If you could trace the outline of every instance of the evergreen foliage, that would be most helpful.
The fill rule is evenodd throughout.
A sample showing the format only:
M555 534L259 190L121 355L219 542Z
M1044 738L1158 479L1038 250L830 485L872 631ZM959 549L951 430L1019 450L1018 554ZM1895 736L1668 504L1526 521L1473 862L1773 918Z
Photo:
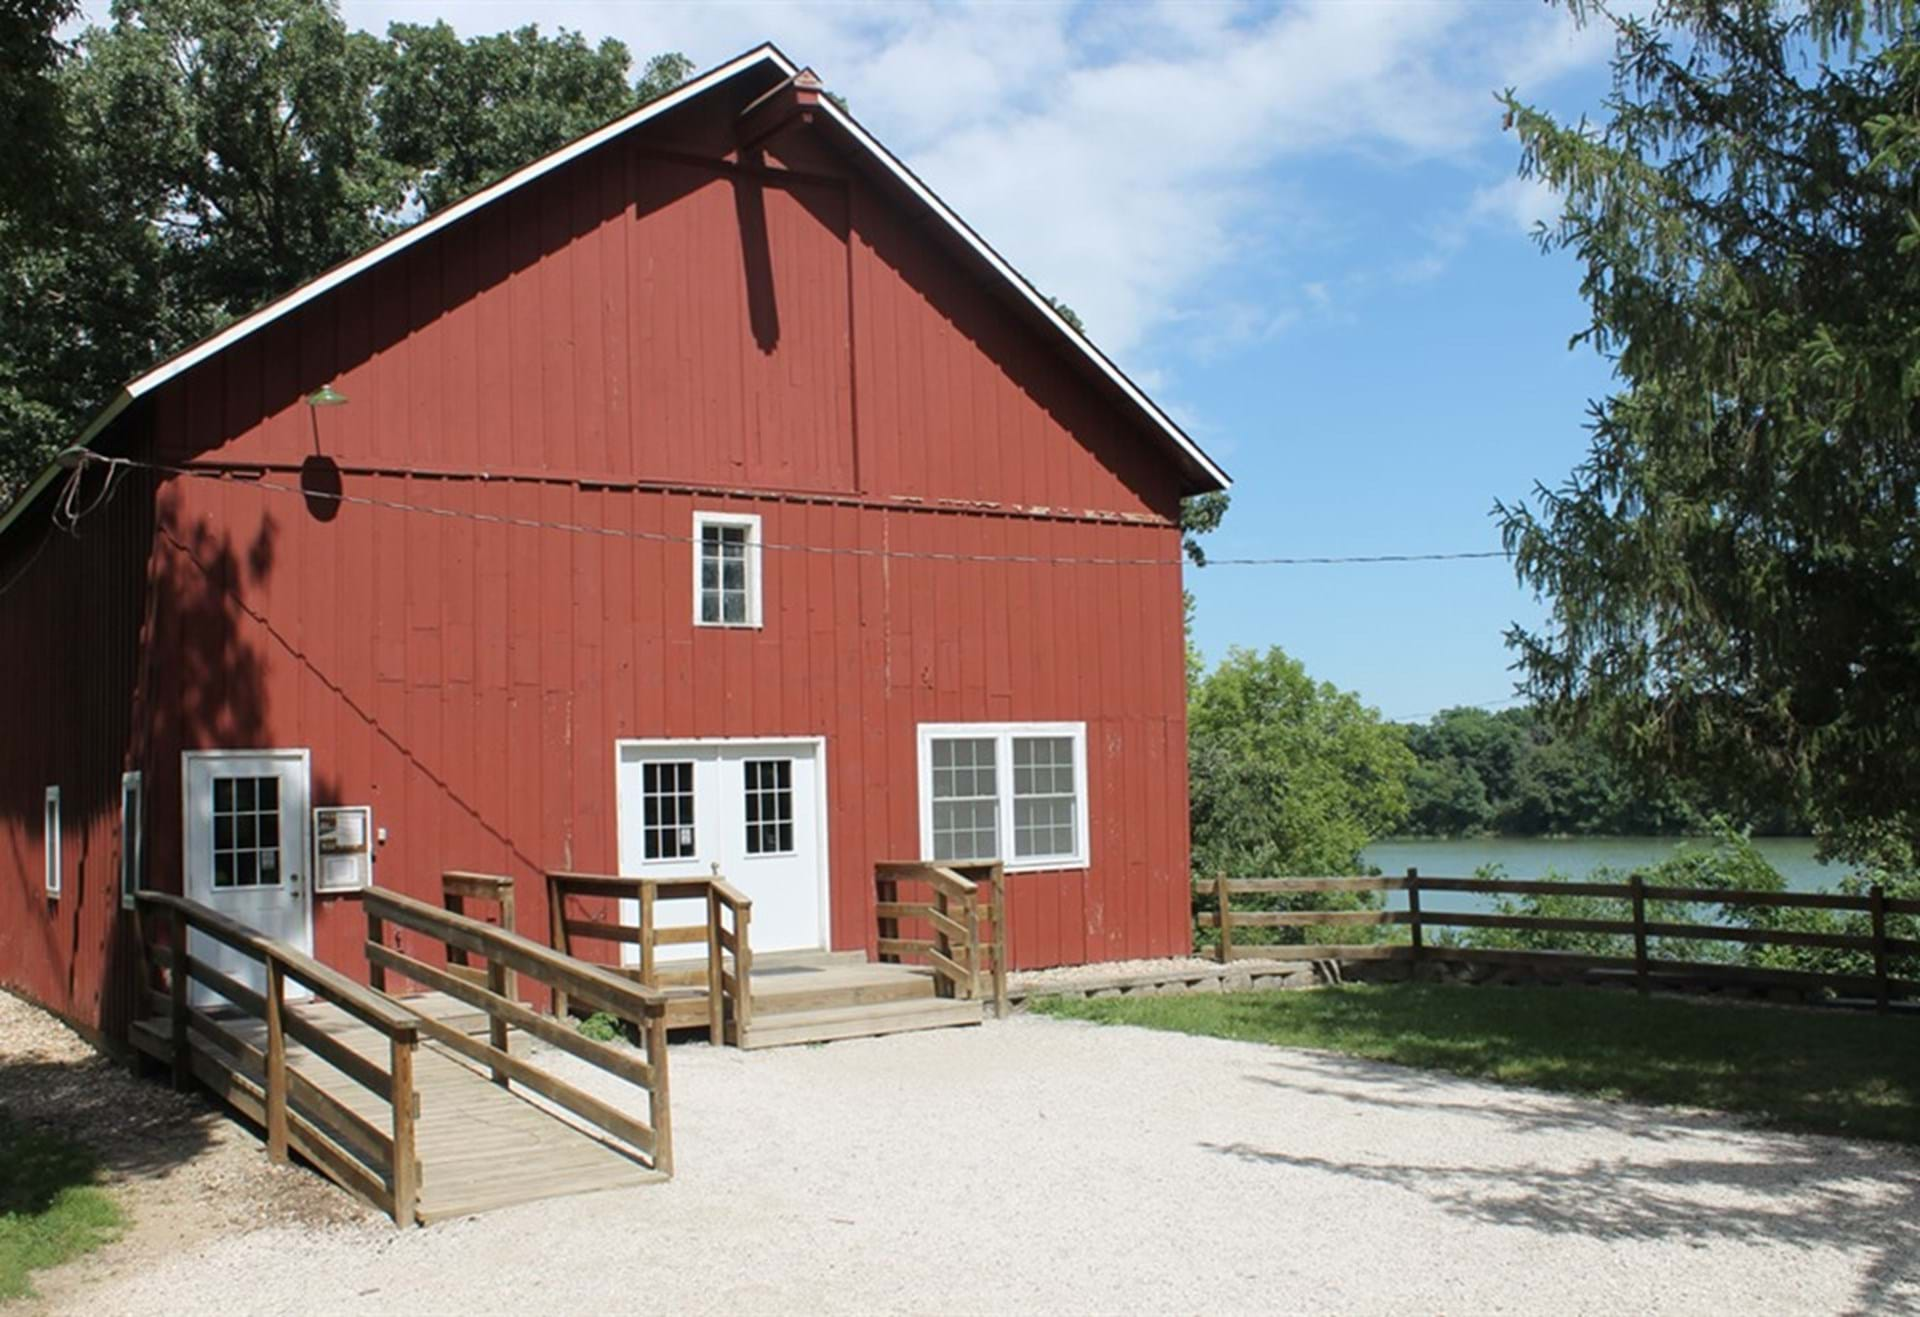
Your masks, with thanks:
M1507 119L1522 148L1521 171L1558 191L1565 213L1540 238L1578 258L1592 318L1580 336L1612 361L1619 388L1591 408L1591 452L1564 485L1497 511L1520 578L1552 602L1547 626L1511 632L1528 692L1562 725L1581 727L1651 780L1663 774L1704 783L1760 812L1805 805L1828 853L1911 868L1920 836L1920 371L1920 48L1912 3L1721 4L1711 0L1663 0L1626 16L1573 0L1577 20L1608 24L1616 40L1612 93L1599 122L1566 120L1507 94Z

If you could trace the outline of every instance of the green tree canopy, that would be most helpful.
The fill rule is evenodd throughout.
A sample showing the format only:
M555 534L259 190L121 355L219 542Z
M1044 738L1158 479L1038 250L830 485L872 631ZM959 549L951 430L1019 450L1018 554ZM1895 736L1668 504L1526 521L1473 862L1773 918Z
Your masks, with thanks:
M1575 18L1609 24L1616 40L1612 93L1599 122L1565 120L1509 94L1505 104L1527 174L1558 190L1566 209L1542 239L1578 259L1592 319L1581 335L1613 361L1618 390L1591 408L1591 452L1564 485L1498 511L1520 577L1552 602L1548 626L1512 631L1528 691L1562 721L1585 727L1643 770L1711 783L1760 807L1805 800L1830 851L1910 860L1920 829L1920 285L1920 55L1911 3L1728 4L1667 0L1628 18L1575 0Z
M1414 762L1398 731L1353 694L1313 680L1299 662L1274 647L1263 654L1235 648L1218 667L1192 684L1189 714L1192 836L1195 873L1236 875L1345 874L1359 872L1360 852L1371 840L1396 831L1407 813L1405 779Z
M69 47L53 37L76 7L60 0L23 0L0 22L0 325L0 505L4 505L127 379L190 342L455 199L679 82L690 68L683 56L658 56L631 82L629 52L616 41L590 47L573 31L544 37L534 28L461 42L447 26L396 25L384 38L346 28L332 0L115 0L105 25L90 27Z

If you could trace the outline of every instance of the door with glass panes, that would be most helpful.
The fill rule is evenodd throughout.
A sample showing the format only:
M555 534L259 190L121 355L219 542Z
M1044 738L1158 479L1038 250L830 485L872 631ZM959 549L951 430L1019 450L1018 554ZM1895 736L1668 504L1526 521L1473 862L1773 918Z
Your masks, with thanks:
M312 946L311 884L306 870L310 759L306 750L187 752L184 757L185 891L188 897L266 935L310 954ZM257 960L194 931L189 940L190 955L259 992L265 990L264 969ZM226 1000L196 982L192 987L197 1004L220 1005ZM305 988L289 978L288 996L309 996Z
M624 742L619 745L618 771L619 849L621 874L640 877L706 877L717 871L753 901L751 940L755 952L825 948L828 942L824 821L823 744L817 740L752 742L724 741ZM662 927L701 922L705 914L692 903L662 903L656 912ZM704 954L699 947L661 947L660 956ZM636 902L622 913L624 922L638 919Z

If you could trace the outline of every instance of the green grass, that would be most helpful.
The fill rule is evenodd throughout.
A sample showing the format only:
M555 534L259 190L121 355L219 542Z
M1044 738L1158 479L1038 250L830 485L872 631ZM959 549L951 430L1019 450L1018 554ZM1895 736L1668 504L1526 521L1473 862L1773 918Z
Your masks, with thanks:
M83 1146L16 1121L0 1110L0 1302L30 1294L29 1272L68 1260L113 1239L122 1227L123 1215L111 1197L94 1183L96 1166L92 1154Z
M1038 1001L1034 1008L1048 1015L1321 1050L1558 1092L1725 1111L1774 1127L1920 1144L1920 1020L1824 1011L1756 1007L1575 989L1399 985L1334 987L1314 991Z

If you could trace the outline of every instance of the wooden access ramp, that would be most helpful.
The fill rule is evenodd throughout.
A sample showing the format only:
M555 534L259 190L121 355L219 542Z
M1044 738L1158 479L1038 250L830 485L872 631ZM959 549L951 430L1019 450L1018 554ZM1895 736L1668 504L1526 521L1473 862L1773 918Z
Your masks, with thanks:
M437 991L402 998L363 985L198 903L146 891L137 898L144 934L166 929L166 943L142 941L168 985L129 1034L138 1051L167 1063L181 1088L198 1081L265 1132L269 1154L283 1160L293 1153L400 1223L430 1222L547 1197L663 1181L673 1169L663 999L658 993L497 928L389 893L367 893L370 934L367 950L377 983L393 972ZM630 1023L646 1044L643 1055L597 1042L513 999L512 975L525 975ZM508 1027L531 1033L627 1082L638 1101L631 1106L586 1091L508 1049ZM484 959L483 984L402 953L382 940L393 926ZM210 963L189 930L258 964L264 993ZM476 1010L484 1038L469 1032Z

